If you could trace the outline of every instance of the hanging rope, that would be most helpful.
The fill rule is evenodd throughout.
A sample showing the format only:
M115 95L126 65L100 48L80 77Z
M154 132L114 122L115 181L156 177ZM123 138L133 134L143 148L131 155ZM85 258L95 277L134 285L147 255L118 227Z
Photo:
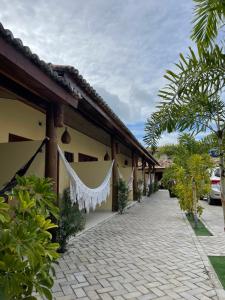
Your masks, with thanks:
M68 162L59 146L58 145L58 150L60 157L62 160L69 176L70 180L70 192L71 202L73 203L77 202L79 207L79 211L85 208L88 213L90 209L96 210L95 209L97 205L101 205L106 200L110 193L110 181L112 174L112 170L114 161L113 161L105 178L102 183L98 187L94 188L90 188L86 185L83 182L79 177L75 171Z
M33 155L26 164L21 167L15 174L8 183L6 183L2 189L0 191L0 196L2 196L8 191L9 191L16 186L17 182L16 177L19 176L24 176L32 163L38 154L38 153L42 152L42 149L47 142L48 140L48 138L45 138L42 142L41 144Z

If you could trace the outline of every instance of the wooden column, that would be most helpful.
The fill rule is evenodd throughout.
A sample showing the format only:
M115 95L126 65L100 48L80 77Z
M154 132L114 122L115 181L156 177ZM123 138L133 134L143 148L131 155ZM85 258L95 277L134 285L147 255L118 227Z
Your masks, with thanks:
M52 103L48 108L46 114L46 135L49 139L46 146L45 165L45 177L50 177L53 181L53 188L55 193L57 193L57 189L58 183L57 185L58 169L57 142L57 128L55 127L54 114L54 107Z
M145 169L146 163L144 159L142 157L142 171L143 185L143 194L145 197L146 193L146 182Z
M114 162L112 174L112 211L117 211L118 209L118 172L117 168L116 147L116 142L114 137L112 135L111 138L111 152L112 160L114 160Z
M134 152L133 154L132 152L132 167L134 168L133 177L133 199L134 201L138 199L136 199L137 193L137 157Z

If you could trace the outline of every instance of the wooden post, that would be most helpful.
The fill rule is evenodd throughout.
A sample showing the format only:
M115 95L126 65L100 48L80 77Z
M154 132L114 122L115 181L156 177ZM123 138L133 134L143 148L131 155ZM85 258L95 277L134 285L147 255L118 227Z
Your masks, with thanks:
M152 167L149 163L149 188L148 186L149 190L149 196L150 196L152 192L152 187L153 189L152 184L152 176L151 169L152 171Z
M132 153L132 167L134 168L133 177L133 199L134 201L138 199L136 199L137 197L137 158L135 154L136 153Z
M146 163L144 159L142 157L142 171L143 185L143 195L146 196L146 182L145 169Z
M116 150L117 146L116 145L115 139L112 135L111 137L111 152L112 160L114 160L114 162L112 174L112 211L117 211L118 209L118 172L117 167Z
M46 112L46 135L49 139L49 140L46 145L45 166L45 177L50 177L53 181L53 189L56 194L57 192L57 187L58 185L57 180L58 174L57 153L57 128L55 127L54 116L54 107L52 103L48 108Z
M63 127L64 125L64 106L63 104L59 104L54 106L54 121L55 127Z

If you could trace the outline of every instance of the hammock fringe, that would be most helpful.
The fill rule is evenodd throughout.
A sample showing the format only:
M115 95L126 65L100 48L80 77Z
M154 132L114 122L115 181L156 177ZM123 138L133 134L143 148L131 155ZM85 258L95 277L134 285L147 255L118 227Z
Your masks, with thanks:
M112 170L114 162L113 161L105 178L99 186L95 188L89 188L79 177L75 171L68 162L59 146L58 145L58 150L60 157L62 160L69 176L70 180L70 192L71 202L73 203L78 202L79 210L86 209L87 213L92 209L95 210L97 205L99 205L105 202L110 193L110 181L112 174Z

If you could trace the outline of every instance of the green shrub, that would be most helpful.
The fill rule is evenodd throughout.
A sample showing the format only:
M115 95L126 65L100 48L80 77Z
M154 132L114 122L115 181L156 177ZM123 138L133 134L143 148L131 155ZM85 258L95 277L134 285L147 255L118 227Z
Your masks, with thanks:
M156 182L154 182L148 185L148 191L147 195L149 198L149 196L157 191L158 191L158 183Z
M60 245L59 252L65 252L68 241L70 237L75 235L75 234L83 229L85 225L85 218L82 212L79 211L78 205L77 203L73 205L71 202L70 196L69 189L65 189L63 195L62 202L60 211L60 215L59 226L57 232L57 240Z
M139 179L137 184L137 188L135 198L135 201L136 199L139 203L143 194L143 181L140 179Z
M185 168L181 166L177 166L174 170L174 177L176 181L176 185L174 187L174 192L178 197L181 210L185 211L185 212L193 214L197 217L197 215L201 216L203 209L199 203L200 197L209 193L210 189L210 179L209 175L208 168L210 168L212 164L208 155L192 154L187 160L187 164ZM193 181L195 184L195 193L193 193Z
M149 184L148 187L148 191L147 196L149 197L153 192L153 184Z
M52 182L48 179L42 178L38 178L37 177L17 178L17 185L8 196L8 205L2 197L0 200L0 299L8 300L29 299L38 299L32 294L36 293L47 299L52 299L51 290L53 283L53 269L52 264L59 256L57 252L58 244L50 242L52 237L49 230L58 226L51 222L50 215L57 217L57 209L54 204L55 200L55 196L52 190Z
M159 188L158 183L156 180L153 185L153 192L157 192Z
M122 214L124 210L125 206L126 207L128 200L128 189L127 185L125 181L121 179L119 179L118 184L118 207L120 214Z

